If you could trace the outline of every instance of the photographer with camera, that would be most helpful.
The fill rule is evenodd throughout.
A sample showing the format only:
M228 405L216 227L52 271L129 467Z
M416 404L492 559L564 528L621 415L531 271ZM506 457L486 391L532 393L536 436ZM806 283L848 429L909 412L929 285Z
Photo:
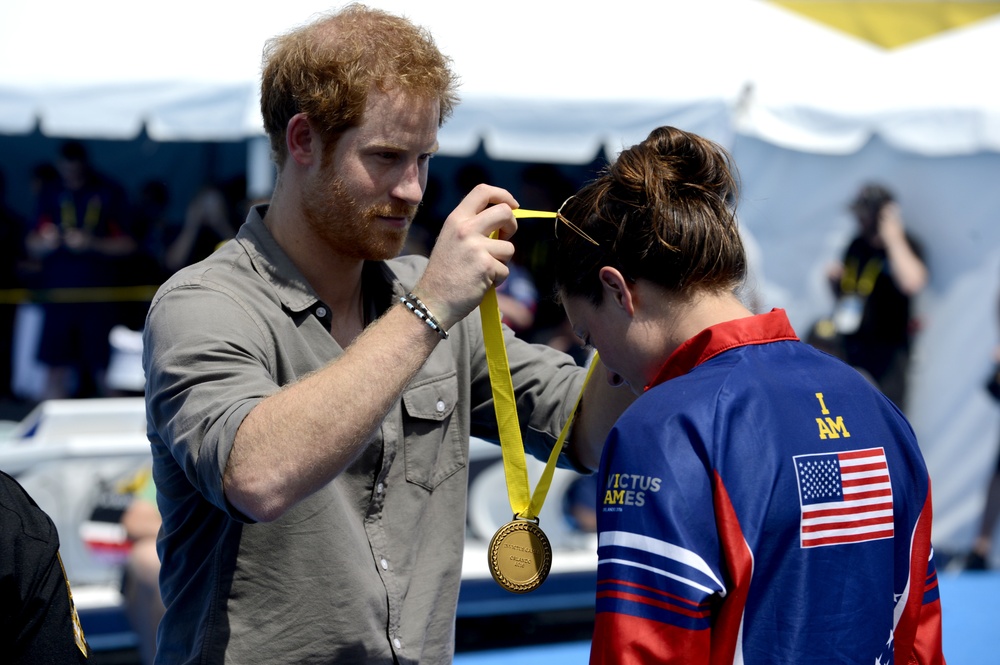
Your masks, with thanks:
M833 321L840 337L845 361L865 373L904 412L912 336L916 329L911 310L911 299L924 289L929 279L921 246L904 228L900 207L891 192L882 185L870 183L863 186L850 207L858 223L858 232L847 248L842 262L829 271L830 282L837 299Z

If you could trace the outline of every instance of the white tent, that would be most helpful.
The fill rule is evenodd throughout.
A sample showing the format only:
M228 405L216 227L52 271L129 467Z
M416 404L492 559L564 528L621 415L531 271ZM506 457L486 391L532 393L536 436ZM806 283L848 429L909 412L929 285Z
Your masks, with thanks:
M937 547L958 550L969 544L997 447L1000 412L981 389L998 335L997 290L1000 275L1000 93L993 70L1000 59L1000 18L993 18L888 51L761 0L570 2L566 0L515 0L479 7L455 0L372 0L370 4L404 14L431 30L463 79L463 103L440 134L443 155L469 155L482 143L491 158L586 163L602 149L610 157L660 124L674 124L720 141L734 153L745 184L741 217L755 251L762 306L785 306L801 334L833 305L822 276L825 263L836 258L853 228L845 206L863 180L881 180L897 192L908 226L927 245L932 284L919 303L925 327L919 338L910 415L925 450L935 484ZM6 0L0 8L0 137L40 130L51 136L133 138L144 126L151 139L221 140L260 135L256 87L264 40L332 7L314 0L286 0L257 9L235 0L177 0L164 6L115 0L89 2Z
M462 77L465 103L441 134L444 154L468 154L485 138L488 153L499 158L587 161L601 144L611 153L641 137L650 125L676 116L723 140L735 116L740 132L796 149L840 154L858 150L872 134L883 134L895 147L927 154L961 154L1000 149L1000 98L985 68L1000 52L1000 19L988 20L889 52L762 0L712 0L652 3L629 0L606 4L552 0L514 0L473 13L467 4L456 0L417 3L400 0L374 0L371 4L404 14L430 29ZM145 125L151 138L164 140L233 138L260 133L256 91L263 41L332 6L316 0L288 0L258 11L234 0L181 0L162 7L118 0L32 2L9 0L0 9L0 134L30 132L38 121L43 133L59 136L131 138Z

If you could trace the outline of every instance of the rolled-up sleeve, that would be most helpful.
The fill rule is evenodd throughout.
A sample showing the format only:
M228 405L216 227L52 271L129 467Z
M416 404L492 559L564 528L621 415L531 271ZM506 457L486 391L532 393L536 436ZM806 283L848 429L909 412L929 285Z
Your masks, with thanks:
M245 517L229 505L224 496L222 478L237 431L245 417L261 399L277 391L278 387L268 369L274 362L273 344L265 332L266 328L238 298L223 287L201 277L175 284L166 292L159 294L150 309L144 333L143 365L146 371L148 432L155 449L158 443L168 450L187 480L205 499L234 518L246 521Z

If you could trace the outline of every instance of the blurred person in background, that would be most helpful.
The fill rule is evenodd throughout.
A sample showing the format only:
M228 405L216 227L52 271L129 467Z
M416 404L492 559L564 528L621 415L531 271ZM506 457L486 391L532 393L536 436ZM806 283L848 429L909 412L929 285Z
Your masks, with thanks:
M962 562L962 567L967 570L986 570L991 568L990 559L996 526L1000 520L1000 445L998 445L996 466L990 478L987 488L987 492L978 530L972 547ZM987 383L986 387L993 400L1000 406L1000 344L995 349L993 360L993 370ZM1000 299L998 299L997 315L1000 315Z
M34 223L26 239L27 251L40 263L35 286L41 289L59 289L43 305L43 320L37 360L46 366L48 374L43 399L103 396L107 394L104 378L110 352L108 336L119 315L118 304L88 289L118 286L119 261L136 250L137 245L128 228L126 198L120 185L94 169L83 144L74 140L62 144L56 166L60 179L40 191Z
M591 355L579 346L569 327L563 310L555 296L553 270L553 244L551 240L551 219L524 219L520 225L518 239L521 250L515 259L528 270L534 282L537 296L529 339L534 342L545 344L571 355L580 365L586 365ZM557 165L546 163L535 163L527 165L521 172L518 195L518 200L524 208L549 211L556 210L577 188L578 184L562 173ZM581 478L577 486L584 487L589 483Z
M19 298L14 294L23 286L21 273L26 256L24 220L6 204L6 178L4 173L0 170L0 399L9 399L14 397L13 382L13 357L15 316Z
M233 221L234 207L228 199L222 186L211 183L201 186L185 207L183 220L169 217L171 193L165 183L154 180L143 184L136 207L133 225L135 237L140 239L140 250L138 254L147 265L148 279L145 283L160 283L179 269L206 258L222 244L235 236L236 229Z
M509 327L516 333L526 339L531 338L538 302L538 292L531 274L526 268L518 263L516 258L512 258L508 264L509 272L508 276L496 290L497 297L503 323Z
M226 241L234 237L236 233L230 213L232 208L222 188L214 185L206 185L200 189L187 205L183 223L178 232L175 228L167 239L164 261L165 274L169 276L181 268L190 265L207 257Z
M523 338L530 339L534 326L536 312L538 305L538 292L532 272L523 264L525 256L531 257L533 236L527 231L529 220L524 220L519 226L519 233L514 241L516 250L511 260L507 265L509 272L508 277L495 289L503 323ZM486 166L478 162L468 162L458 169L455 179L460 192L467 192L479 185L489 183L492 179L489 171ZM540 207L539 210L548 210L552 208Z
M155 659L157 629L164 612L164 606L159 592L158 579L160 564L156 548L156 541L162 521L156 505L156 490L150 467L146 467L136 475L131 500L121 516L121 523L130 545L124 568L122 585L127 618L138 638L140 655L143 665L152 665Z
M902 410L906 409L912 339L917 327L911 300L924 289L929 281L921 244L905 230L900 206L891 192L881 184L869 183L861 188L851 206L859 230L845 251L841 262L831 267L828 273L836 299L832 322L840 340L842 356L847 363L861 370Z

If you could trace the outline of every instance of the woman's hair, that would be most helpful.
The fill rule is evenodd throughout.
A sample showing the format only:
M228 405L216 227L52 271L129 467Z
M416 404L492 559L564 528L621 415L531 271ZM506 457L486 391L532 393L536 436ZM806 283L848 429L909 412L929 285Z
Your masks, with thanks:
M557 244L555 267L556 286L564 295L585 297L597 306L603 300L598 273L603 266L614 266L631 282L644 278L677 295L699 290L735 290L746 277L747 260L735 217L735 201L739 193L734 164L726 151L711 141L672 127L658 127L641 143L622 152L616 160L564 204L556 224ZM573 229L574 225L595 242Z
M458 101L456 76L450 68L450 61L437 48L429 32L398 16L353 3L337 13L324 15L314 21L268 41L264 50L261 89L261 107L265 131L269 135L273 160L280 165L286 157L285 133L289 120L297 113L305 113L326 139L333 143L346 130L361 124L369 93L374 88L385 92L399 90L413 95L440 100L440 123L449 117Z

